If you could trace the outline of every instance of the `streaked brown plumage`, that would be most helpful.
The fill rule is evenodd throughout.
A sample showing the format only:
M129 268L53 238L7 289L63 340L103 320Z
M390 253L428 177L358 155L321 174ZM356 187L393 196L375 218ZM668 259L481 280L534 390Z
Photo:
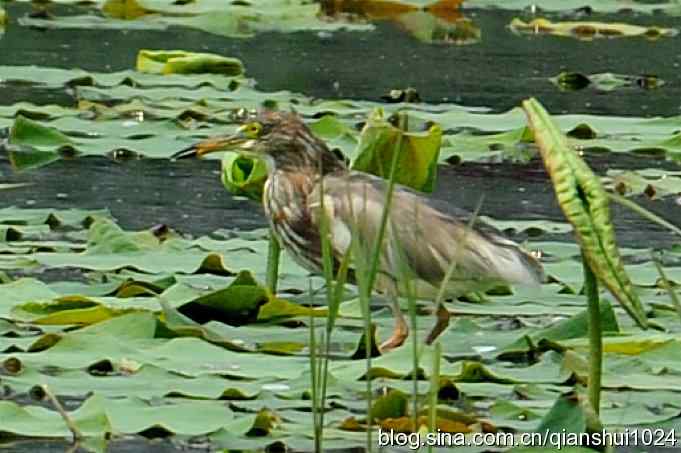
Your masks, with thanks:
M376 243L388 185L386 181L369 174L349 170L307 126L293 113L265 112L241 127L237 135L206 140L176 154L175 158L231 149L264 159L267 164L269 176L264 189L263 205L273 231L282 245L301 265L314 272L321 272L322 258L320 233L322 186L323 177L324 206L330 225L330 238L336 266L351 246L352 240L358 241L361 250L368 250ZM491 227L478 221L470 228L470 212L449 208L456 216L449 214L421 195L403 186L395 185L390 215L381 252L377 288L392 295L396 326L392 336L381 347L385 350L401 345L408 334L407 325L396 301L396 294L403 292L408 280L418 297L433 298L451 265L455 263L447 288L447 296L454 297L508 283L539 284L544 278L542 267L536 259ZM438 321L426 340L431 343L448 324L449 314L443 306L437 306Z

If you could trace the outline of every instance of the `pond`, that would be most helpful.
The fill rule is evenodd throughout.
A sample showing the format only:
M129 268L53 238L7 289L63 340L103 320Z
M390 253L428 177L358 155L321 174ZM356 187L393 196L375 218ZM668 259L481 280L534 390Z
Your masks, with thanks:
M309 330L314 318L320 333L325 321L323 282L282 256L279 298L263 295L267 261L267 221L258 203L222 187L220 159L170 161L167 157L199 139L235 130L233 111L274 105L299 112L331 146L351 157L371 110L380 107L391 113L404 110L419 132L437 122L444 132L433 198L474 212L528 249L541 251L549 279L538 296L528 288L488 295L486 304L448 303L456 319L442 337L441 386L442 427L465 432L485 430L522 433L542 427L569 390L582 394L586 376L579 363L588 359L580 253L535 146L526 136L522 100L538 98L604 184L675 225L681 224L681 173L678 164L681 97L678 2L605 2L595 4L513 1L500 6L489 0L436 3L343 0L250 2L135 0L64 1L0 3L7 22L0 26L0 128L7 145L0 152L0 361L0 381L6 390L0 408L0 439L13 451L63 451L70 432L52 402L31 397L38 385L47 385L66 407L85 437L84 450L134 451L314 449L310 411ZM610 430L650 426L668 429L681 425L681 398L675 378L681 370L676 354L681 324L650 256L659 249L666 276L673 284L681 281L676 233L619 204L611 204L613 219L624 261L649 314L664 332L640 331L605 289L602 293L607 336L601 423ZM333 340L325 447L346 451L365 448L365 362L357 359L363 323L355 286L350 286ZM386 411L375 422L386 429L412 413L412 344L374 359L373 398ZM198 51L240 59L246 76L144 74L135 70L140 49ZM426 410L433 352L422 351L417 402ZM386 336L392 324L384 297L376 296L373 312L380 336ZM418 336L422 339L432 322L429 301L418 301ZM36 136L17 141L19 116L40 128ZM21 159L37 162L17 172Z

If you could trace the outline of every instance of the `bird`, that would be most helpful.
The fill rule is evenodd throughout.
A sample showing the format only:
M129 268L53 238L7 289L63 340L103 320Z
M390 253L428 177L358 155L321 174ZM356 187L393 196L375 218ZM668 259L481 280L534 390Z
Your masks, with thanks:
M321 223L324 215L335 269L352 250L367 250L377 243L389 186L385 179L349 168L321 139L314 134L296 112L262 111L244 121L235 134L207 138L177 152L171 158L203 157L207 154L222 151L236 151L245 156L261 159L266 163L268 176L263 189L262 204L272 232L283 248L303 267L314 273L323 272ZM400 184L394 184L390 207L378 261L378 271L374 289L389 296L395 323L391 336L380 345L379 350L384 353L401 346L409 335L409 328L397 299L409 289L416 298L434 299L445 279L444 291L448 299L474 292L481 292L500 285L519 284L538 286L545 280L543 267L537 258L491 226L479 220L470 212L451 206L446 209L428 197ZM425 340L430 345L449 325L450 315L441 298L437 296L436 322ZM349 279L358 271L356 261L350 260Z

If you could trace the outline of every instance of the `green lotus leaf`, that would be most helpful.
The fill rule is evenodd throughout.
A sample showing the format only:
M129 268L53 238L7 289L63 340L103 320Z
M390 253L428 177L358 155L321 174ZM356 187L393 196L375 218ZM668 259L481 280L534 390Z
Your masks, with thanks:
M602 91L612 91L617 89L635 87L646 89L655 89L662 86L666 83L654 75L647 75L635 76L622 74L606 73L593 74L585 75L580 73L570 72L563 72L549 79L553 83L563 90L579 90L591 85L596 89Z
M41 123L31 120L23 116L17 116L11 129L10 130L9 143L13 145L25 145L46 148L55 148L64 145L69 145L74 142L56 128L42 125Z
M238 154L234 152L226 152L221 162L221 179L224 186L231 192L236 195L243 195L257 201L262 199L263 186L267 178L267 168L265 162L259 159L252 159Z
M136 67L137 71L158 74L186 74L209 73L222 74L228 76L236 76L244 73L244 67L240 60L209 53L195 53L179 50L170 51L164 50L149 50L143 49L138 52Z
M69 437L71 434L61 415L56 411L37 406L21 406L11 401L0 401L0 418L3 422L1 431L27 437ZM106 413L104 400L99 395L94 395L89 398L77 409L68 414L73 423L84 436L89 437L95 436L103 438L106 434L111 432L111 423Z
M442 136L442 129L437 125L432 125L427 132L404 132L394 126L384 119L383 110L377 109L370 115L367 123L363 129L352 166L356 170L372 173L385 178L389 177L394 154L399 142L399 147L394 181L428 193L434 189L436 178L438 157Z

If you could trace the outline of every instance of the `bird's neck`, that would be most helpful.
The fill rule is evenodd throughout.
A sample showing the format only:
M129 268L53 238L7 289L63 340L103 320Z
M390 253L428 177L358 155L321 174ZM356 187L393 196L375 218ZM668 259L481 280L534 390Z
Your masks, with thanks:
M330 152L327 153L321 153L315 156L302 155L280 156L274 159L272 170L290 173L304 173L313 176L320 176L343 171L347 171L347 166L334 155Z
M288 200L288 204L295 198L299 200L305 200L323 176L330 174L337 174L349 171L342 161L329 151L327 156L322 155L315 159L300 156L300 154L287 156L278 160L272 159L267 183L268 190L273 190L272 194L286 194L283 198L279 196L282 200Z
M294 142L286 138L279 140L274 140L272 146L273 151L268 153L268 166L271 173L275 171L307 173L314 176L345 171L347 171L345 164L334 154L328 148L322 141L310 134L301 134L300 139Z

